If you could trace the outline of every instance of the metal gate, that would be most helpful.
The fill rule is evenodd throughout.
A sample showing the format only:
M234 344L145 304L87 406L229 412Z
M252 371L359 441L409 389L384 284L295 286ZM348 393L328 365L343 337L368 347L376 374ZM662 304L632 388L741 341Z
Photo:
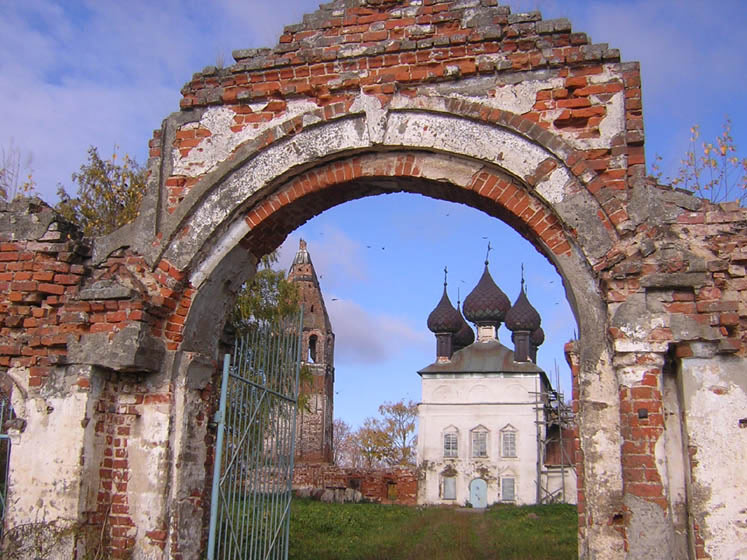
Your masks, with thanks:
M261 325L252 328L236 342L232 357L225 354L220 403L216 418L218 424L213 479L208 556L209 560L259 559L266 560L285 560L288 554L289 523L301 352L302 311L298 316L274 325Z
M13 417L13 411L8 397L0 393L0 535L2 535L7 508L6 500L7 494L7 488L9 480L9 467L11 442L5 428L6 422Z

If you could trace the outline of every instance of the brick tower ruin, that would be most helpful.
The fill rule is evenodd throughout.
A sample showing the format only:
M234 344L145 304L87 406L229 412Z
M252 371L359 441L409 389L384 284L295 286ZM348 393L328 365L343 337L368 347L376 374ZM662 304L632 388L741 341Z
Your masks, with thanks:
M301 393L307 396L304 406L299 407L297 424L296 461L300 463L332 462L333 387L334 381L334 335L326 308L317 276L307 248L306 242L302 239L299 244L299 249L290 268L288 279L298 285L299 299L304 308L303 325L303 354L302 367L311 374L302 376Z

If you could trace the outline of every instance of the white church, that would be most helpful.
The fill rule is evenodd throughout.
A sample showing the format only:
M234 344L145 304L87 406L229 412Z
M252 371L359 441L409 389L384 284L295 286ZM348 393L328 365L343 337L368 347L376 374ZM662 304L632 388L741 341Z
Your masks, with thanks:
M571 445L567 411L543 370L536 365L536 351L544 340L540 316L527 299L523 281L521 291L513 306L491 277L487 260L483 274L476 287L464 300L463 313L452 305L447 294L445 280L443 297L428 318L428 328L435 334L437 342L436 361L421 370L422 400L419 405L418 464L421 476L418 488L418 503L465 505L480 508L496 503L530 504L562 501L576 503L576 481L570 455ZM498 341L498 329L503 321L512 333L513 351ZM467 320L477 325L477 339Z

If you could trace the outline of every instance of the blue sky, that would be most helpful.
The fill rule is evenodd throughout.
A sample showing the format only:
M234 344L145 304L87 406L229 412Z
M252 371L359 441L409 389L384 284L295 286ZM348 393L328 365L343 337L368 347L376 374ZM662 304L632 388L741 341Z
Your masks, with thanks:
M181 86L198 70L221 61L230 65L232 49L273 46L284 25L295 23L318 6L311 0L229 0L91 1L1 0L0 31L0 147L12 143L33 156L32 165L40 196L53 203L58 182L70 187L70 176L85 159L88 145L95 145L106 155L116 145L143 163L151 133L169 113L178 110ZM540 350L538 363L549 372L561 369L561 388L569 393L569 377L561 347L577 330L556 271L526 242L500 222L467 207L432 200L418 195L389 195L348 203L313 219L289 237L281 253L286 264L297 247L299 235L306 239L323 287L337 337L336 414L356 426L385 400L419 399L419 379L415 371L434 360L435 342L424 321L441 295L443 267L448 266L452 301L469 293L481 274L487 239L492 242L491 271L512 302L518 294L521 262L526 265L530 299L541 313L548 340ZM539 9L545 18L569 17L575 29L621 50L623 61L641 61L648 164L660 153L665 174L673 174L687 146L690 126L700 124L705 138L714 138L728 114L733 124L733 135L743 154L747 145L747 56L744 46L747 35L747 11L743 0L708 3L697 0L574 1L523 0L509 3L513 12ZM511 340L503 330L502 341Z

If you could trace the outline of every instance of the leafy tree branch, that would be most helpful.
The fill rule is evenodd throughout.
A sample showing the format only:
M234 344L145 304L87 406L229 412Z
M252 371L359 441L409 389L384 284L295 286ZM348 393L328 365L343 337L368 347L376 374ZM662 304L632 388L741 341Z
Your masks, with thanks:
M91 146L88 150L88 161L80 167L80 171L72 174L72 181L78 186L75 196L70 195L63 186L58 187L59 202L55 209L66 218L79 225L86 236L96 236L105 235L132 221L137 217L140 204L144 195L147 170L126 154L121 159L121 164L118 160L116 147L110 159L102 159L96 147Z

